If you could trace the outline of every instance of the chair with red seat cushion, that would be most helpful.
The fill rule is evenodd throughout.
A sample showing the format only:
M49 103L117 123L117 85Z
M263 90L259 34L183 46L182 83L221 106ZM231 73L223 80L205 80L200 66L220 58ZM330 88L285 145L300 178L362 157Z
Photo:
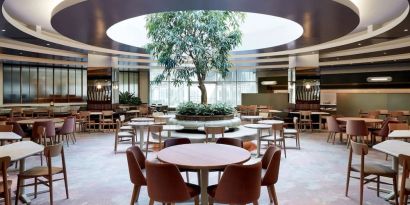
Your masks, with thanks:
M213 204L214 202L226 204L245 204L249 203L258 204L258 200L260 196L261 180L261 174L262 164L263 163L259 162L254 164L248 165L239 165L237 164L229 165L225 168L224 173L218 185L213 185L208 187L208 193L210 197L209 204Z
M266 168L266 171L263 177L261 182L261 186L266 186L267 188L271 204L273 201L274 205L278 205L278 202L274 185L276 184L278 180L280 164L281 156L281 150L277 148L274 146L270 146L265 153L265 155L268 155L264 162L263 160L262 163L262 168L265 164ZM266 165L267 158L269 161L268 165Z
M134 204L138 199L141 186L145 186L147 185L145 175L144 177L143 170L145 170L145 161L146 159L143 153L140 148L136 146L131 146L133 147L129 147L126 151L127 159L129 171L130 179L134 186L131 200L131 204Z
M183 202L188 200L194 198L196 205L200 204L198 196L200 193L200 187L196 185L185 183L176 165L172 164L151 162L147 159L145 163L146 171L146 177L149 199L150 197L150 204L154 204L154 201L165 203L174 203Z

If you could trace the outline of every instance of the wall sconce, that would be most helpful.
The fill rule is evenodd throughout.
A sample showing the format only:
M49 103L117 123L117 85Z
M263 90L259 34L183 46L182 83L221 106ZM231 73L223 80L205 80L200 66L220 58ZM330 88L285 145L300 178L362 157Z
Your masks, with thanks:
M311 86L308 82L305 86L306 89L310 89L311 87Z
M392 77L388 76L383 76L385 77L369 77L367 78L367 82L390 82L392 81Z
M277 81L263 81L262 80L261 85L266 85L264 86L269 85L277 85Z
M115 81L113 83L112 89L116 90L119 89L119 84L118 86L119 83Z
M99 82L96 86L97 89L101 89L102 87L102 86Z

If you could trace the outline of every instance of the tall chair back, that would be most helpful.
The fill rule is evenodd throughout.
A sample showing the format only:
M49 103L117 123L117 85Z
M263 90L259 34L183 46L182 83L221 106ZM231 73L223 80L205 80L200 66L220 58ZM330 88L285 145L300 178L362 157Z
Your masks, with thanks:
M260 196L261 182L261 170L262 166L260 162L254 164L248 165L228 165L225 169L220 181L216 189L214 198L215 202L227 204L243 204L252 203L258 200Z
M210 135L222 134L221 135L223 139L224 137L225 127L221 126L205 126L204 129L206 136L206 142L208 142L209 136Z
M67 117L64 121L63 125L59 133L60 134L67 134L74 133L75 131L75 117Z
M165 148L178 145L187 144L191 144L191 142L189 138L174 138L170 139L166 139L164 142L164 148Z
M328 127L328 131L331 132L339 133L343 131L342 130L338 122L334 116L329 116L327 117L326 118L327 125Z
M42 126L46 128L46 137L48 138L52 138L56 136L55 127L55 126L54 122L50 120L51 121L34 122L33 127L32 139L36 140L37 139L41 137L41 136L36 135L39 133L37 131L36 133L37 127Z
M127 148L126 152L128 165L130 178L131 182L135 185L146 185L146 180L143 174L142 170L145 169L145 161L146 159L140 148L136 146L132 146L132 147Z
M366 124L364 120L348 120L346 126L346 134L353 136L367 136L369 133Z
M281 151L280 149L276 149L274 148L276 147L272 146L267 149L272 149L272 151L273 153L266 170L265 174L262 179L262 184L265 185L270 185L274 184L278 181L280 164L281 156Z
M233 138L218 138L216 142L216 144L222 144L234 146L243 148L243 141L239 139Z
M389 130L389 132L391 132L395 130L407 130L409 129L409 125L406 123L390 123L388 124Z

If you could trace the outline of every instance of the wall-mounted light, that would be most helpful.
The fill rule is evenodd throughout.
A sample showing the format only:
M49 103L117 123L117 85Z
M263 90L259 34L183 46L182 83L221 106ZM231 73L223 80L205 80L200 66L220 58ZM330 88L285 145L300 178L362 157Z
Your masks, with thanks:
M102 87L102 85L101 84L97 84L96 87L97 89L101 89Z
M308 84L305 84L305 88L308 89L312 88L311 87L310 83L306 83Z
M261 85L277 85L277 81L263 81L262 80Z
M388 76L385 76L381 77L369 77L367 78L367 82L390 82L392 81L392 77Z

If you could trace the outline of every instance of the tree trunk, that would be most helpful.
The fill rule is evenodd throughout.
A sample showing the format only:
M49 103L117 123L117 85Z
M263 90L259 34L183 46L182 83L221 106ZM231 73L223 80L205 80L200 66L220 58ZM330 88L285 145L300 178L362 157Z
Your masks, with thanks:
M204 81L199 81L198 84L199 84L198 87L200 89L201 93L201 104L207 105L207 91L205 86L203 82Z

